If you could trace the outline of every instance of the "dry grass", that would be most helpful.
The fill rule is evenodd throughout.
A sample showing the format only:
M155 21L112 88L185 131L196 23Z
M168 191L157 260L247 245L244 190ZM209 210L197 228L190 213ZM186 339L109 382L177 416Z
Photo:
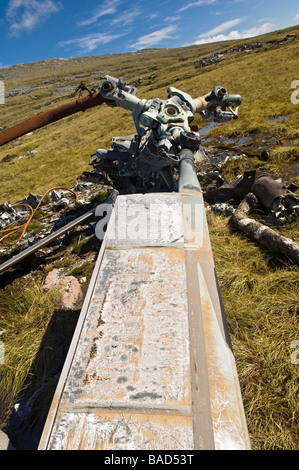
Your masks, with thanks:
M292 342L299 338L298 311L298 290L299 270L297 266L284 259L279 261L279 257L262 249L254 243L230 229L228 220L208 212L211 239L222 296L231 334L237 365L247 420L253 449L283 449L296 450L298 446L298 420L299 416L298 393L298 364L292 363ZM298 237L298 227L296 231Z
M0 291L0 330L6 330L2 338L5 345L5 363L0 366L1 390L0 413L0 420L3 424L11 411L16 399L24 388L25 382L28 382L28 376L33 373L32 368L43 339L45 332L52 317L56 309L61 308L60 296L58 292L54 290L44 293L41 282L35 283L19 280L6 287L5 289ZM44 363L43 366L39 371L39 375L42 379L43 373L47 368Z

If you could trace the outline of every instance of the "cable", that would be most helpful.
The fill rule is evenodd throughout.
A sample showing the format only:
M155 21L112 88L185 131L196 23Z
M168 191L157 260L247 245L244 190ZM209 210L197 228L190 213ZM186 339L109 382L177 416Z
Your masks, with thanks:
M54 187L47 190L42 197L34 210L29 204L15 204L13 207L25 206L29 208L31 212L30 216L26 223L15 227L15 224L19 223L25 216L24 214L19 220L14 222L7 228L0 231L2 233L9 232L0 238L0 243L6 238L19 230L23 228L22 232L20 236L17 241L21 240L25 234L30 223L36 212L40 207L42 202L46 196L50 191L57 190L64 190L72 192L75 196L77 203L78 201L78 196L76 192L69 188L61 187ZM45 207L53 205L58 205L55 203L51 203L42 207ZM3 245L2 248L7 248L7 246Z

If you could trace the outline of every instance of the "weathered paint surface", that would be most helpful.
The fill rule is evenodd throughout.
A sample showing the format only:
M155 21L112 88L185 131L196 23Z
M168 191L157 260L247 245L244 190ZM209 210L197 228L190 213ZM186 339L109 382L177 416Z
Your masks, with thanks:
M174 193L119 196L110 220L69 353L57 388L40 444L40 449L124 449L137 450L155 449L159 450L184 449L246 449L250 447L235 365L218 288L201 193L180 194Z

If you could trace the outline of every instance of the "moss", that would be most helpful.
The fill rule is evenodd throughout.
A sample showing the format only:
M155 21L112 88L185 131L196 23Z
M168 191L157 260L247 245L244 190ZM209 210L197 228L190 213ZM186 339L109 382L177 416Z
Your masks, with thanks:
M91 262L87 261L88 262L85 262L81 265L71 270L70 275L76 276L84 274L92 268L93 270L93 265Z

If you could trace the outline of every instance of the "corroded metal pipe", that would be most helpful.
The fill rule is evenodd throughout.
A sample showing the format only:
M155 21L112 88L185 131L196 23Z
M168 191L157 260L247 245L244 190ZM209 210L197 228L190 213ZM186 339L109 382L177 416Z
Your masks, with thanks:
M11 141L28 133L52 123L81 111L83 112L88 109L103 104L106 100L101 96L99 92L95 92L84 97L80 97L75 101L62 105L58 107L39 114L12 127L0 132L0 146L1 146Z

